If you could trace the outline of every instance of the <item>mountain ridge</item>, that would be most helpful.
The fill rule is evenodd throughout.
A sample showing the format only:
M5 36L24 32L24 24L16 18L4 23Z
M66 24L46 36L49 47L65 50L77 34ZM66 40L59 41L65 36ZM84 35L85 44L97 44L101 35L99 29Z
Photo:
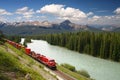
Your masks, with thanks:
M11 23L7 22L0 22L0 30L3 31L4 34L11 35L33 35L44 34L55 33L68 32L83 31L92 31L97 32L101 31L99 32L104 31L116 31L116 29L117 27L112 28L110 27L105 27L97 28L92 26L86 25L82 25L73 23L69 20L66 20L60 23L50 23L50 22L46 20L46 21L41 22L39 21L33 21L29 22L31 21L23 22L15 22ZM118 29L117 31L119 31Z

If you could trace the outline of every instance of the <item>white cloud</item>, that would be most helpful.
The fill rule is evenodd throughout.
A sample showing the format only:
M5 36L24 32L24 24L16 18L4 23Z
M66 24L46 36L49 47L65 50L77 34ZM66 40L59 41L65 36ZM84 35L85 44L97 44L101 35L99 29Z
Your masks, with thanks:
M101 17L99 16L93 16L93 19L99 19Z
M19 16L17 17L16 18L17 21L21 21L22 19L23 18Z
M119 14L120 14L120 7L118 8L114 11L114 13Z
M87 17L87 14L86 14L82 11L81 10L70 7L66 7L65 9L65 5L55 4L49 4L51 5L46 5L39 10L35 11L38 13L48 14L52 14L56 16L58 16L59 19L66 19L75 20L79 20Z
M0 17L0 21L2 22L6 21L6 19L2 17Z
M0 9L0 15L12 15L12 13L8 12L4 9Z
M59 13L64 6L64 5L50 4L52 5L46 5L39 10L36 11L39 13L48 13L55 14L59 14Z
M91 23L93 23L97 21L97 22L100 21L101 17L101 16L94 15L93 17L87 18L86 22Z
M51 5L46 5L41 8L42 9L35 11L38 13L46 14L50 14L54 15L57 19L62 20L68 19L73 21L77 23L88 24L97 24L101 25L120 24L119 22L120 20L120 15L111 15L101 16L97 15L92 12L86 13L82 11L79 9L74 8L70 7L66 7L65 5L55 4L49 4ZM114 13L119 14L120 14L120 8L117 8L114 12ZM98 12L108 12L108 10L102 10L100 11L95 11Z
M25 18L30 18L34 16L32 15L36 13L32 10L34 9L29 9L28 7L24 7L16 10L16 14L24 15L22 16Z
M82 11L79 9L74 8L70 7L66 7L65 5L57 4L49 4L51 5L46 5L41 8L35 12L33 11L35 10L28 8L30 7L23 7L19 9L18 8L15 12L11 12L13 13L7 11L4 9L0 9L0 21L17 21L15 20L22 21L32 20L34 21L39 20L39 21L43 20L47 20L62 21L68 19L74 22L81 24L95 24L102 25L119 24L120 26L120 8L119 6L116 10L112 11L116 14L112 15L108 15L102 16L94 14L96 13L90 12L86 13ZM104 11L95 11L98 12L107 12L107 10L102 10ZM7 15L11 15L12 16L7 16ZM38 14L35 13L40 13ZM13 14L15 15L12 15ZM33 17L35 18L32 18Z
M87 16L90 16L95 14L93 12L89 12L88 14L87 12Z
M96 15L92 17L87 19L88 20L83 21L87 23L87 24L91 24L104 25L111 25L115 24L120 25L119 21L120 23L120 15L116 15L104 16L98 16Z

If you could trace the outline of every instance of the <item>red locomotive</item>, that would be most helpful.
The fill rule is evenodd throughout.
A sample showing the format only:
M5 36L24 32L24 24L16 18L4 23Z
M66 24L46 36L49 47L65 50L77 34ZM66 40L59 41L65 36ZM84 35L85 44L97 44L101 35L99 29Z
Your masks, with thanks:
M9 40L7 40L8 43L13 46L17 48L18 49L22 49L22 47L25 51L25 53L38 61L42 63L51 69L56 69L56 64L55 60L47 57L41 54L36 53L33 51L30 50L32 49L22 46L22 45Z

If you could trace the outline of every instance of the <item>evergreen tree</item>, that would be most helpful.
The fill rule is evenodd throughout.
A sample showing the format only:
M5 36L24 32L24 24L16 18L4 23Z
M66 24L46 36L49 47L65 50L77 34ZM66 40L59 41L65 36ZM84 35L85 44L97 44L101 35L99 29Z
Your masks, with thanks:
M120 61L120 33L104 32L99 33L89 32L78 32L74 33L66 33L56 34L52 34L42 35L34 37L34 38L38 39L42 39L47 41L51 44L53 45L57 45L61 46L66 47L69 49L77 51L81 53L85 53L90 55L95 56L106 59L108 59L108 58L116 61Z

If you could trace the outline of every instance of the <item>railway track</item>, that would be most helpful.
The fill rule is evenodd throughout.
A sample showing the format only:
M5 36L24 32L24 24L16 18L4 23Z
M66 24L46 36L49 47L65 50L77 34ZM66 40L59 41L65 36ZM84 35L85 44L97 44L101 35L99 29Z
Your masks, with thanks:
M40 64L44 66L44 70L51 72L49 73L57 77L58 80L76 80L76 79L67 74L65 74L65 73L60 71L56 69L57 70L52 70L43 64L38 60L34 58L31 56L30 57L32 58L40 63Z
M58 70L55 71L53 71L54 73L62 78L64 79L62 80L77 80L72 77Z
M44 64L44 68L45 70L50 72L52 74L56 76L58 80L76 80L76 79L58 70L52 70L46 67L45 66L45 65L49 67L52 67L50 65L46 64ZM27 55L36 60L37 61L38 61L43 64L43 62L40 62L43 60L40 61L36 56L38 55L34 52L33 56L31 53L33 53L31 50L31 49L24 47L25 50ZM9 40L7 40L8 43L18 49L21 49L22 47L23 46L19 44ZM47 60L49 59L45 58L43 58ZM30 56L30 54L31 54L31 55Z
M45 70L51 72L49 73L55 76L57 76L55 77L59 80L76 80L76 79L70 76L69 75L62 72L58 70L52 70L46 67L44 67Z

